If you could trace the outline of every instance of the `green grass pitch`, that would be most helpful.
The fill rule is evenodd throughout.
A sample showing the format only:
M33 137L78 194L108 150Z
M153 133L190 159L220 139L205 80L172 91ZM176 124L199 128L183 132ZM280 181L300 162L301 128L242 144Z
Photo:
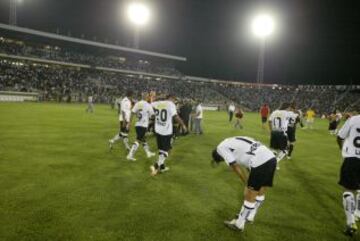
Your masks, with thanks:
M227 115L223 112L206 112L204 123L205 134L201 136L191 135L178 139L167 162L171 171L151 179L148 169L155 159L147 160L141 147L137 154L138 162L126 162L124 148L119 143L111 153L108 149L107 142L118 130L117 114L107 106L97 106L94 114L85 114L85 105L13 103L0 104L0 240L29 241L111 241L115 240L152 241L170 240L179 241L221 241L244 240L255 241L286 240L311 241L315 240L334 241L350 240L341 234L345 223L341 201L342 190L337 184L339 170L342 160L334 138L327 133L327 121L316 120L315 130L298 130L298 140L292 160L281 162L281 169L276 175L274 188L270 189L254 223L247 226L244 233L237 233L224 227L223 221L233 217L239 210L242 204L243 185L224 163L215 169L210 164L210 152L223 138L239 135L252 136L268 145L269 139L268 134L260 128L260 119L258 114L247 113L244 118L245 130L235 130L227 121ZM155 143L152 136L148 142L155 151ZM360 240L358 235L351 240Z

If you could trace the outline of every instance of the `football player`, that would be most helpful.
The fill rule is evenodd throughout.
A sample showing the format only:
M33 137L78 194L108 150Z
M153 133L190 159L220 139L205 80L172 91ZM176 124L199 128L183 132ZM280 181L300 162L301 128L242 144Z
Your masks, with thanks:
M290 109L288 113L288 126L287 130L288 144L288 148L287 159L291 159L291 156L294 149L294 147L296 140L296 127L298 122L299 124L300 120L299 114L296 110L296 106L293 102L290 106Z
M246 221L253 222L256 214L259 208L265 199L266 187L273 187L273 180L277 164L277 161L274 153L261 143L251 138L238 136L226 139L220 143L212 153L213 163L218 163L225 161L240 178L242 182L246 185L244 192L244 202L238 217L232 220L224 222L227 227L239 231L244 231Z
M109 140L109 143L110 151L113 147L114 143L118 141L119 140L123 140L126 149L129 151L130 149L128 137L130 126L130 120L131 112L132 100L133 92L130 90L128 90L125 97L121 100L120 107L119 122L120 120L120 131L119 133L115 135L113 139Z
M140 144L141 143L145 151L148 158L155 156L155 153L151 152L148 144L146 141L146 134L149 126L149 122L150 118L154 115L154 111L150 103L150 96L146 94L144 94L144 98L140 101L135 104L132 110L132 112L138 119L135 125L136 135L136 140L132 146L128 155L127 154L127 159L133 161L137 161L134 157L135 154Z
M283 103L280 108L279 110L275 110L270 116L269 121L269 127L271 132L270 145L270 146L273 150L278 151L277 160L279 163L287 154L287 149L288 141L286 133L288 128L288 114L289 104L287 103Z
M152 176L156 176L158 173L162 173L169 170L169 168L165 166L165 161L168 156L171 149L171 144L173 133L173 118L180 124L185 131L187 131L187 128L181 119L177 114L176 107L174 103L175 97L169 94L165 100L156 101L152 103L154 109L155 115L155 131L158 149L159 151L158 161L150 167L151 173Z
M343 194L343 205L346 217L346 228L344 232L346 235L353 236L357 229L356 221L360 221L360 151L360 115L356 115L348 119L340 130L337 137L337 141L339 146L342 151L342 155L344 160L341 168L340 175L340 179L339 183L345 190Z

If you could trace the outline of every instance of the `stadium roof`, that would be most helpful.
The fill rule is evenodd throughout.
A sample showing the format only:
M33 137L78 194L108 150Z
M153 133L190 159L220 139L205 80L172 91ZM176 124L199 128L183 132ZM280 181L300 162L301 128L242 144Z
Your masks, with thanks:
M17 32L44 37L46 38L65 41L70 42L103 48L121 51L138 54L156 57L162 58L179 61L186 61L188 60L184 57L171 55L154 52L144 50L140 50L126 47L98 42L66 36L53 33L50 33L21 27L4 24L0 23L0 29Z

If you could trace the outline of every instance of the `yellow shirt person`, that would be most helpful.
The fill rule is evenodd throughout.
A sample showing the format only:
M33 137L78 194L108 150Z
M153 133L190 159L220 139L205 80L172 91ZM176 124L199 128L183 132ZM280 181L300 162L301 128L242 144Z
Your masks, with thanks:
M310 108L309 108L306 113L306 118L307 128L313 129L313 125L315 116L316 114L314 110Z

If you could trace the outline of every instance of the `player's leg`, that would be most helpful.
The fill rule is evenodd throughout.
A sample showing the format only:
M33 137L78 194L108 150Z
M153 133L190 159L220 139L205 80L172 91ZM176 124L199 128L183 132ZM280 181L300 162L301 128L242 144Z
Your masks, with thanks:
M127 156L127 159L132 161L136 161L135 157L134 159L135 154L138 149L140 144L139 144L141 141L141 129L139 128L142 128L137 126L135 127L136 135L136 140L131 147L129 152Z
M245 227L246 222L251 213L254 211L256 204L256 196L257 196L259 192L246 187L244 192L245 194L244 201L239 214L236 219L230 220L232 221L225 221L224 224L228 227L234 230L243 231Z
M357 190L356 197L356 206L355 213L354 213L356 221L360 221L360 190Z
M195 118L194 121L195 134L198 135L199 133L199 119L197 118Z
M203 133L202 123L202 119L199 119L199 134L202 135Z
M253 211L254 212L251 212L247 219L247 221L252 222L254 221L256 215L258 210L265 200L265 197L266 187L262 187L259 192L257 196L256 197L255 201L256 201L255 207Z
M127 128L127 124L129 124L125 121L122 123L120 135L123 141L123 143L125 147L129 152L130 149L129 141L128 137L129 133L129 129Z
M287 146L288 142L287 137L286 135L280 132L276 134L278 135L277 136L278 148L280 150L277 155L277 162L280 162L287 154Z
M296 140L295 133L296 129L289 129L288 132L288 141L289 141L287 157L289 159L291 159L292 153L294 149L294 147Z
M358 161L356 158L345 158L341 168L340 175L340 179L339 184L344 187L345 191L343 193L342 198L343 202L343 206L346 218L346 228L344 232L347 235L352 236L357 230L355 219L355 212L356 202L354 192L357 188L359 184L357 179L359 174L357 173Z
M290 142L289 145L288 155L288 159L291 159L293 150L294 150L295 142Z
M119 128L120 130L113 138L109 140L109 145L110 149L112 149L114 144L118 141L122 139L121 133L122 125L122 121L120 121L120 128Z
M158 134L156 135L158 148L159 150L159 154L157 162L152 166L150 167L151 171L151 175L154 176L158 174L160 172L164 172L169 170L169 168L165 166L165 161L169 154L168 153L168 152L171 148L171 140L172 136L163 136Z
M260 188L255 200L256 202L254 210L251 212L246 221L253 222L258 211L261 205L264 203L265 199L265 193L267 189L267 187L272 187L273 185L273 181L277 164L277 162L275 158L271 160L270 160L264 164L252 170L252 172L249 177L248 184L250 186L254 186L255 190L257 190L259 186Z
M147 128L143 127L137 127L137 140L141 143L142 143L143 148L147 156L147 158L150 158L156 155L152 151L151 153L150 148L146 140L146 136Z

